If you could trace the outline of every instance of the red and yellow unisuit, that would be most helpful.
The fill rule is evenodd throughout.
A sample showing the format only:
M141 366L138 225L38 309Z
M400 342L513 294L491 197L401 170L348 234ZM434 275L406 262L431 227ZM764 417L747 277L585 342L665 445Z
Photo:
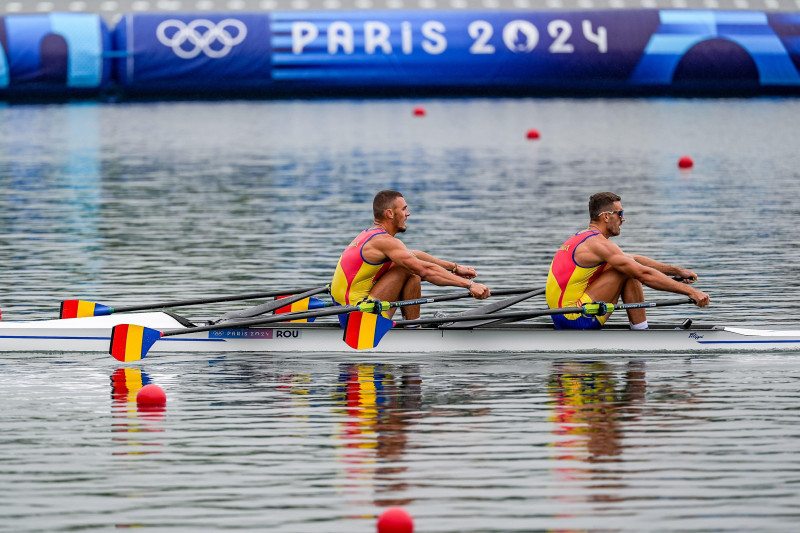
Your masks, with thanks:
M584 231L576 234L566 241L557 251L551 264L546 286L546 300L549 308L574 307L579 307L586 303L592 302L590 298L584 294L591 283L604 272L605 262L592 266L582 266L577 263L574 255L578 246L588 239L601 234L596 231ZM582 316L578 313L562 315L569 320L576 320ZM601 324L605 321L605 317L599 316L597 318Z
M363 257L363 247L373 238L378 235L388 233L382 228L372 228L362 232L354 239L343 253L336 268L331 285L331 296L338 303L344 305L356 304L368 296L373 286L384 273L392 266L392 262L388 259L380 263L371 263Z

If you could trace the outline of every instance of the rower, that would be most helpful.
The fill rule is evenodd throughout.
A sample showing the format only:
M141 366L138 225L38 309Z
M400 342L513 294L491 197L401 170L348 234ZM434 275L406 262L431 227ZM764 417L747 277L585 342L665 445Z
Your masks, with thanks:
M366 298L384 301L409 300L421 298L421 280L437 285L467 288L475 299L485 299L491 295L488 286L473 281L477 274L473 267L439 259L422 251L410 250L395 235L407 230L406 221L411 214L401 192L385 190L376 194L373 201L374 226L360 233L349 245L342 254L336 268L331 285L331 297L340 305L354 305ZM406 319L417 319L420 315L420 306L403 307L403 314ZM387 318L393 316L394 308L384 312Z
M546 288L546 300L550 308L577 307L593 302L607 302L616 303L621 296L624 303L644 302L643 285L659 290L686 295L700 307L706 307L710 301L709 295L689 286L697 280L697 274L690 270L658 262L645 256L625 254L610 238L619 235L625 218L620 196L610 192L602 192L592 195L589 201L590 222L587 228L570 237L556 252L549 271ZM599 316L587 316L578 313L551 316L556 329L600 329L611 313ZM627 309L631 329L648 329L645 308Z

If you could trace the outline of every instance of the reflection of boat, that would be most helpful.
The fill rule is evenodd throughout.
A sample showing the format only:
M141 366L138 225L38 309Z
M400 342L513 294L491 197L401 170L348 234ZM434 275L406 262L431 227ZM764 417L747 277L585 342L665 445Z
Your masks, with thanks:
M800 350L800 330L776 330L697 325L684 329L673 326L652 326L648 331L631 331L625 326L608 326L600 331L555 331L550 324L514 323L470 329L449 329L433 327L391 330L371 352L388 353L461 352L580 352L584 354L662 352L688 353L722 351L755 351ZM0 322L0 352L108 352L112 325L130 323L160 330L172 330L189 327L191 323L174 314L163 312L123 313L104 316L40 321ZM225 329L165 337L155 342L150 352L302 352L345 353L353 351L342 341L343 333L337 323L289 323L285 322L265 327Z

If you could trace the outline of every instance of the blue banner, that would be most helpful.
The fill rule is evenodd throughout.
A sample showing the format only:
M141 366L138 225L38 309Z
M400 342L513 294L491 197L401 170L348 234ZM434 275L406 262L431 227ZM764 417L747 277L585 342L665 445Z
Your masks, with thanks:
M460 10L310 11L301 10L251 13L132 13L124 15L110 34L98 15L55 13L48 15L15 15L0 18L0 95L54 93L116 89L124 96L176 97L253 95L260 97L292 96L310 94L332 96L357 92L363 95L439 93L495 95L581 92L593 94L701 93L709 91L725 94L800 93L800 14L704 10L464 11Z
M301 11L241 14L126 15L116 29L116 46L130 54L118 71L118 80L124 90L181 91L223 93L251 90L266 96L312 92L334 95L345 90L379 94L384 91L467 90L492 94L509 91L535 94L543 90L576 90L592 92L686 89L800 88L797 15L742 11L642 10L586 11L360 11Z
M172 93L232 92L246 90L268 90L271 85L271 54L269 32L269 15L265 13L204 13L200 14L175 13L171 14L125 14L114 30L114 47L123 52L116 68L116 78L125 91L163 92Z

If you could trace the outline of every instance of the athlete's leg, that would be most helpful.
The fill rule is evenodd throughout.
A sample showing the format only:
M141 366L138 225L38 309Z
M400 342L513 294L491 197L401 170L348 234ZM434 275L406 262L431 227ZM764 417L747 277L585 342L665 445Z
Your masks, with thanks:
M644 297L642 283L612 268L607 268L590 286L585 293L591 297L593 301L603 301L617 304L621 295L624 303L642 302ZM639 324L646 321L646 313L644 308L636 309L627 310L629 320L631 324Z
M394 265L379 279L373 287L370 293L370 297L384 301L392 301L414 299L420 298L421 294L421 281L418 275L413 274L401 267ZM408 306L403 308L403 316L407 319L415 319L420 317L420 305L414 306ZM396 307L387 311L387 316L392 317L396 309Z
M629 278L625 284L622 293L622 299L624 303L636 303L644 301L644 294L641 282L635 279ZM638 325L646 322L646 312L644 308L637 309L628 309L627 314L631 325Z

